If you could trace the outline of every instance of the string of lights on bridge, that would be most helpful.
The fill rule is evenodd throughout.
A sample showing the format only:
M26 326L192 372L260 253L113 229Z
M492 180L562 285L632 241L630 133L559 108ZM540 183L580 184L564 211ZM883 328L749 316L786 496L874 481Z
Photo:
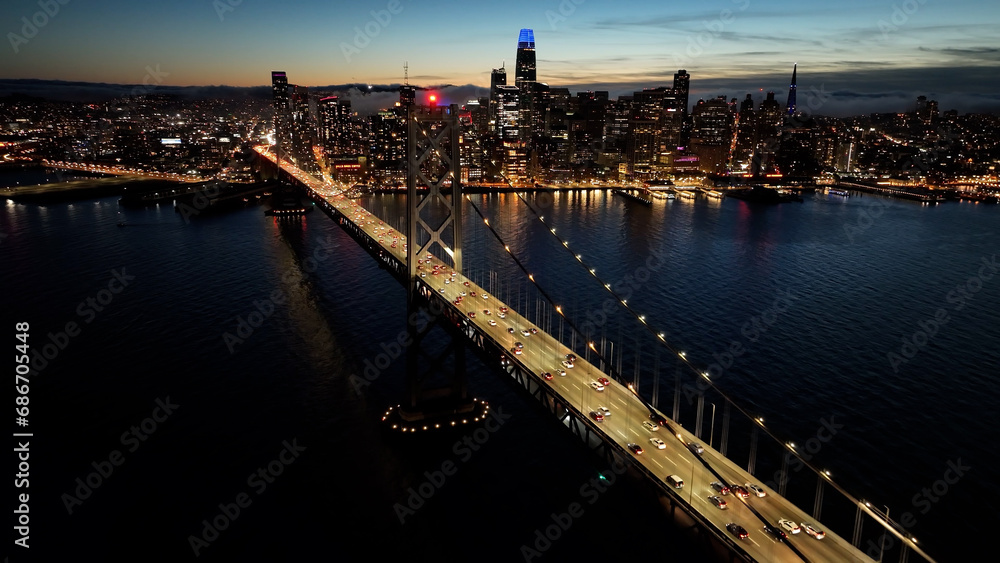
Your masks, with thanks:
M765 434L788 450L805 465L860 508L861 507L877 519L881 519L872 512L870 503L855 496L833 481L831 471L819 469L801 456L794 442L781 439L765 426L763 417L754 416L743 408L712 382L708 372L697 369L686 356L686 352L677 350L667 341L663 332L659 332L652 328L646 320L645 315L638 312L603 279L596 273L596 269L584 261L582 254L575 252L570 246L569 242L556 233L556 228L545 222L544 218L514 185L494 160L489 160L514 193L567 251L586 269L595 280L651 334L697 376L701 378L715 391L747 418L752 419ZM554 302L511 250L475 203L466 194L466 199L517 265L527 276L529 280L545 299L576 332L586 337L564 313L561 307ZM588 341L587 345L609 369L612 376L620 381L625 380L595 347L593 342ZM886 516L881 523L888 529L892 528ZM910 535L906 536L916 547L917 539ZM638 397L638 391L629 384L629 389ZM476 138L475 143L482 149L480 142Z
M699 371L687 358L685 352L677 350L667 342L664 333L655 331L647 322L644 315L637 312L605 281L596 274L596 269L588 265L583 259L582 255L573 251L568 242L557 234L556 228L545 223L544 218L502 172L501 176L518 197L559 242L602 286L608 292L628 311L666 348L738 411L754 421L765 434L785 447L804 464L861 509L868 513L888 530L899 536L887 515L873 508L869 502L856 497L832 480L831 473L826 470L820 470L801 456L793 442L783 440L772 433L765 425L763 417L754 417L732 399L712 382L707 371ZM512 251L485 215L466 193L465 198L480 217L487 228L544 299L554 308L571 328L579 334L584 335L579 329L555 302ZM608 367L611 376L620 381L625 381L623 377L614 367L596 348L593 342L587 341L587 347ZM908 535L900 538L912 541L912 547L926 557L917 545L917 538ZM648 405L630 383L627 387L639 398ZM495 161L490 160L491 164L497 166Z

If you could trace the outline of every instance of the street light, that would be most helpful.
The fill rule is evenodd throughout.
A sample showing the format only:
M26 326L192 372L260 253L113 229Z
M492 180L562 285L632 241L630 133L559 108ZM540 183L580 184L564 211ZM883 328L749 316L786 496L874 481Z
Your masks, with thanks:
M710 449L713 445L714 435L714 426L716 407L715 403L709 403L712 407L712 415L710 429Z

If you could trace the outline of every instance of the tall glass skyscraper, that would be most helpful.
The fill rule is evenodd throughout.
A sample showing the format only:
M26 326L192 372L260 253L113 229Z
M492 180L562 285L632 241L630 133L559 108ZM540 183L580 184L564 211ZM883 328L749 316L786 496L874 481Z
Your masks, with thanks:
M524 90L527 84L536 82L536 66L535 43L532 29L521 29L519 35L516 57L515 84L519 89Z

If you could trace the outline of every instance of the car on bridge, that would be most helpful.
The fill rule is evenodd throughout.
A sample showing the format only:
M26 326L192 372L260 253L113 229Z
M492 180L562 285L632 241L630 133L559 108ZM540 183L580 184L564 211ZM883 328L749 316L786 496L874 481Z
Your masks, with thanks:
M786 519L779 519L777 522L780 528L784 530L789 533L794 534L800 533L801 529L796 523L790 520Z
M768 496L764 489L759 486L755 484L749 483L745 483L744 486L758 497L763 497Z
M633 443L629 443L627 446L630 451L637 455L641 455L644 451L640 445Z
M542 372L541 375L545 380L551 380L553 379L553 375L549 372Z
M748 538L748 533L745 528L735 523L730 523L726 525L728 531L742 540Z
M661 439L657 438L650 438L650 440L649 440L652 445L658 449L664 449L666 448L666 444Z
M648 430L651 431L657 431L659 427L654 423L650 421L643 421L642 426Z
M474 311L470 311L469 310L468 315L470 318L474 318L476 317L476 313Z
M496 326L497 324L497 322L495 320L491 319L488 322L488 324L491 326Z
M595 411L592 411L588 414L590 414L591 418L598 422L603 422L604 420L604 415L600 413Z
M732 493L743 498L747 498L750 496L749 491L742 486L734 484L730 486L730 488Z
M598 377L598 382L599 382L606 387L610 385L610 381L608 378L604 377L600 377L599 379Z
M524 345L520 342L515 342L514 345L515 348L519 349L523 349Z
M591 387L597 391L603 391L605 387L596 381L592 381L590 384Z
M660 426L666 427L667 425L666 419L662 416L654 412L655 413L650 413L649 418L654 422Z
M520 329L520 334L525 337L527 337L531 335L531 334L528 330L524 329L522 329L521 331Z
M700 455L704 453L704 449L702 445L698 443L692 442L687 444L687 446L694 454Z
M817 539L817 540L825 538L825 532L816 528L811 524L805 523L801 523L801 528L809 535Z
M538 333L538 329L534 327L533 326L530 330L531 334L536 334Z
M510 334L514 334L514 328L512 327L508 327L507 332Z
M787 541L787 534L782 530L768 524L765 524L763 530L774 538L779 541Z
M720 509L727 509L727 502L718 496L712 495L707 497L709 501Z
M665 478L665 481L675 488L678 489L683 488L684 483L681 477L677 475L670 475Z
M557 369L556 371L559 376L564 377L568 374L567 373L566 371L561 369Z
M509 311L509 309L505 306L501 306L500 308L499 306L499 311L505 313Z
M515 346L511 348L511 352L515 354L516 355L521 355L522 353L522 349Z
M604 415L606 417L607 417L611 416L611 412L608 408L603 406L598 406L597 411Z
M567 360L562 360L561 365L565 368L570 369L574 367L574 363Z
M490 310L488 309L484 309L483 312L484 315L490 315L492 314Z
M713 481L710 485L713 489L719 493L724 496L730 494L731 490L728 486L718 481Z

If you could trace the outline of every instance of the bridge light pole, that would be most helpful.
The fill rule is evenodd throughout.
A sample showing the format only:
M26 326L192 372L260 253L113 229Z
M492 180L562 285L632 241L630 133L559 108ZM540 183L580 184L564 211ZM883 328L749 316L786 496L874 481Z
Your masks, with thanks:
M714 433L714 424L715 418L716 406L713 401L711 404L712 408L712 415L710 429L710 448L713 447Z
M786 494L787 484L789 480L787 468L789 459L789 454L787 453L782 456L782 466L779 483L779 495L783 497ZM794 452L795 444L791 442L788 442L784 445L792 452Z

